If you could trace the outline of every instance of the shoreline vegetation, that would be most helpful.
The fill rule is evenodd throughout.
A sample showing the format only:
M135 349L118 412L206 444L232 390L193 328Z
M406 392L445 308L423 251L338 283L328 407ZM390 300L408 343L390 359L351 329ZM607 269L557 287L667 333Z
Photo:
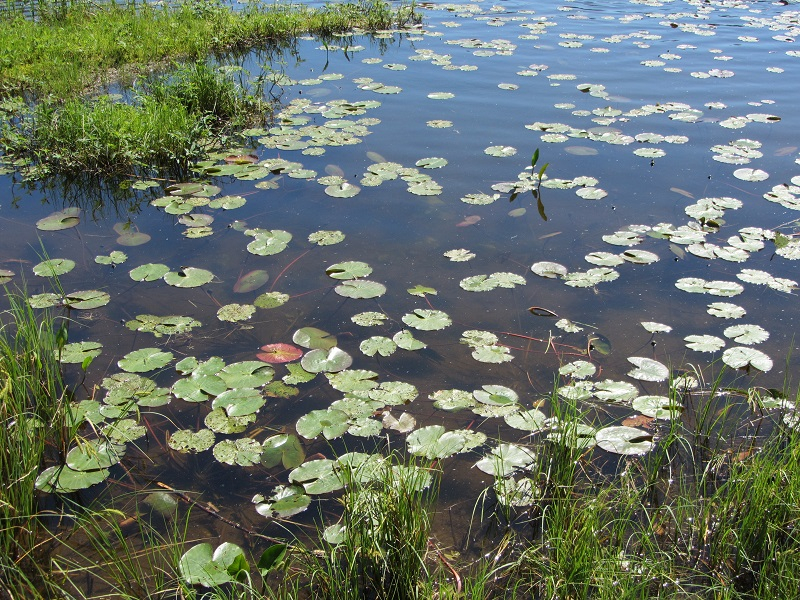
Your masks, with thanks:
M239 11L213 1L196 0L175 5L126 4L82 2L9 5L0 14L0 147L4 164L22 169L29 180L53 175L94 174L103 176L129 174L134 170L184 173L191 162L237 138L237 132L249 126L264 125L271 117L271 103L265 97L266 76L236 78L208 60L244 50L282 46L304 33L325 39L350 31L368 32L412 25L420 20L413 4L393 8L383 0L361 0L312 8L300 4L252 2ZM113 85L121 92L115 95L99 94Z
M69 389L61 375L58 356L66 341L66 321L47 312L35 314L23 292L5 292L11 308L4 312L0 340L1 477L5 483L0 494L0 599L16 598L289 600L298 598L414 600L471 598L600 599L636 598L759 599L794 597L800 582L800 431L775 408L789 403L782 391L723 387L724 372L706 387L691 389L672 384L672 404L685 410L656 427L657 442L648 454L623 456L611 469L580 440L584 417L574 403L559 399L556 386L550 401L558 435L532 437L524 449L535 461L522 468L524 480L505 477L514 466L514 454L497 454L493 482L475 502L470 527L457 547L440 546L434 524L447 513L437 511L440 481L448 460L419 459L396 452L374 455L350 453L338 457L338 476L345 484L336 510L321 512L311 529L277 538L249 530L202 499L156 482L108 500L102 497L86 504L77 494L63 493L45 506L35 490L42 485L40 470L71 447L94 447L97 453L83 451L83 460L103 462L112 448L98 445L91 428L77 427ZM232 527L247 532L248 549L231 542L198 540L191 523L204 513L219 521L220 528ZM729 396L746 397L751 412L745 427ZM272 510L291 521L293 498L288 485L284 506L273 500Z

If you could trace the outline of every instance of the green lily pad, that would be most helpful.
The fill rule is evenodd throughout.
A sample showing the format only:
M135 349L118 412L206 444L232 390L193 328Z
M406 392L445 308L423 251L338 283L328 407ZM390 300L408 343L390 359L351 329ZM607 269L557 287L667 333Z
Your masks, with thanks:
M528 468L534 463L536 459L533 451L514 444L508 444L504 443L494 448L490 454L485 456L473 465L485 473L498 477L508 477L518 470Z
M628 361L635 365L637 368L630 371L627 375L639 380L656 382L666 380L669 376L669 369L661 363L652 359L641 357L629 357Z
M235 388L224 391L215 398L212 403L212 409L223 408L229 417L240 417L255 413L267 402L258 390L251 388Z
M268 499L259 494L254 497L253 501L256 505L256 512L268 518L287 518L300 513L307 509L311 502L311 498L305 493L305 489L301 486L290 485L292 486L278 486L275 490L272 496Z
M747 324L740 324L728 327L723 331L724 335L739 344L746 345L751 345L760 343L769 338L769 332L757 325Z
M72 309L77 309L88 310L101 307L107 305L110 301L110 294L97 290L89 290L87 291L78 291L67 294L63 301L64 305Z
M134 441L144 436L147 432L146 427L139 424L135 419L120 419L102 428L102 434L111 440L121 444Z
M123 252L119 251L113 251L108 255L99 255L95 257L95 262L98 264L114 266L124 263L129 257Z
M549 278L555 278L562 277L567 274L568 269L562 265L558 263L544 261L542 262L538 262L532 265L531 270L534 273L542 277Z
M277 292L268 292L258 296L253 302L253 303L257 308L268 309L276 308L286 303L291 298L288 294Z
M75 471L92 471L100 469L106 469L119 463L125 453L125 446L111 443L111 442L96 439L94 440L84 441L79 445L72 448L68 453L66 457L66 466Z
M407 444L408 450L411 454L423 456L430 460L447 458L456 454L471 450L485 443L486 438L484 434L470 430L464 430L446 431L442 425L431 425L414 431L407 437Z
M224 542L214 550L210 543L201 543L194 546L184 553L178 562L178 570L183 581L189 585L199 585L209 588L217 588L240 579L240 573L249 571L249 566L245 558L243 550L237 545L229 542Z
M83 364L86 360L95 358L101 354L103 343L90 341L79 342L66 344L61 350L60 354L60 362L67 364ZM59 352L57 350L55 355L59 356Z
M217 317L220 321L235 322L249 320L256 311L256 307L253 305L245 305L234 303L221 306L217 312Z
M324 192L329 196L337 198L351 198L358 194L362 190L359 186L346 182L336 185L330 185L325 188Z
M476 403L474 396L469 392L457 389L450 389L446 390L437 390L429 396L434 402L434 406L440 410L453 411L474 407Z
M653 435L645 431L631 427L623 426L611 426L599 430L596 435L597 445L607 451L618 454L627 455L641 455L647 453L653 447Z
M693 350L704 352L715 352L721 349L725 346L725 341L715 336L707 335L689 335L684 338L687 347Z
M427 331L438 330L443 329L452 324L452 321L448 315L442 311L430 309L415 309L413 313L407 313L401 318L405 324L416 329Z
M313 349L303 356L301 360L301 366L307 371L311 373L330 372L337 372L346 369L352 365L353 359L349 354L337 347L333 347L328 350L320 349Z
M295 426L297 433L307 439L313 439L322 434L326 439L330 440L340 437L346 432L350 425L348 415L342 411L334 409L324 409L322 410L314 410L301 417L297 422Z
M338 230L332 231L320 230L309 235L307 240L311 243L314 243L320 246L324 246L337 244L341 242L345 239L345 234Z
M163 351L158 348L144 348L127 353L117 364L123 370L130 373L139 373L164 368L173 358L173 353Z
M182 288L189 288L202 286L211 282L215 276L208 270L192 267L186 267L174 272L169 272L164 275L163 279L169 285Z
M651 396L639 396L633 400L632 405L633 409L648 417L659 419L674 419L679 417L683 408L673 400L665 396Z
M397 350L397 345L392 339L382 336L373 336L362 341L359 346L360 351L367 356L374 356L378 354L385 357L392 355Z
M224 434L231 434L240 433L246 430L248 426L256 421L256 414L252 413L247 415L229 417L223 408L219 408L213 410L207 414L204 420L204 424L211 430L217 433Z
M348 280L357 279L369 276L372 272L372 268L366 263L359 261L349 261L332 265L326 268L326 272L331 278L342 280Z
M250 438L242 438L234 440L223 440L217 443L213 448L213 454L216 460L223 463L231 465L237 465L247 467L256 465L260 462L261 448L261 444L257 441Z
M109 475L108 469L102 469L90 471L76 471L66 466L54 466L46 469L37 477L35 484L36 489L50 493L71 493L75 491L88 488L105 480Z
M272 380L274 376L274 370L273 368L258 361L242 361L225 366L224 368L217 372L216 376L223 380L228 389L245 388L256 388L264 386Z
M416 339L409 330L401 330L392 337L392 341L400 348L405 350L412 351L423 349L427 347L426 344Z
M534 432L540 431L544 429L546 424L546 415L538 409L531 409L531 410L515 412L504 416L504 420L506 424L513 428L525 431Z
M295 331L292 338L293 342L307 349L316 349L329 350L337 345L337 341L336 336L315 327L304 327Z
M515 404L520 400L516 392L509 388L501 385L483 385L482 389L473 391L474 398L480 403L492 406L505 406Z
M81 212L79 208L71 207L51 214L37 221L36 226L39 230L46 231L56 231L71 228L77 226L80 222L79 216Z
M181 452L201 452L209 449L215 444L215 437L214 432L209 429L202 429L196 432L191 430L180 430L172 432L168 440L168 446L174 450Z
M136 331L152 333L156 337L161 337L165 335L171 336L191 331L194 327L201 327L201 323L190 317L173 315L174 316L160 316L143 314L139 315L125 323L126 328Z
M382 284L368 280L361 279L357 280L347 281L337 286L333 289L337 294L346 297L356 299L368 299L380 297L386 293L386 287Z
M288 245L292 238L292 234L282 230L268 230L260 229L254 230L250 229L243 232L249 236L254 237L254 240L247 245L247 250L252 254L263 256L273 255L282 252Z
M498 157L508 157L513 156L517 153L517 149L511 146L490 146L484 149L484 153L491 156Z
M75 262L71 260L55 258L42 261L33 267L33 271L35 275L46 277L58 276L66 274L73 270L75 266Z
M305 453L301 444L297 436L290 434L279 434L267 438L262 445L261 463L268 468L272 468L281 463L285 469L293 469L303 463L305 459Z
M246 199L241 196L222 196L224 197L217 198L209 202L208 207L214 209L220 209L229 210L241 207L246 203Z
M135 281L155 281L161 279L169 272L169 268L165 265L157 263L148 263L132 269L129 273L130 277Z
M727 349L722 355L722 359L725 364L736 369L743 368L748 369L752 367L763 372L771 370L773 363L769 356L762 352L753 348L738 346Z

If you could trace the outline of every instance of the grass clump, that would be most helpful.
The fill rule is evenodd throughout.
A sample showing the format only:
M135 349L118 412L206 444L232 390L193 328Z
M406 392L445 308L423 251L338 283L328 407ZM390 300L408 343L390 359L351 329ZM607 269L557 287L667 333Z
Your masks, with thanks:
M179 69L170 77L159 77L146 84L133 103L116 101L104 95L96 99L72 98L61 104L42 103L17 122L14 133L6 136L6 152L13 156L31 156L38 176L54 173L75 173L120 174L158 164L172 171L185 170L191 161L203 155L211 144L228 136L238 127L262 123L268 115L268 103L242 90L232 79L205 63L196 63Z
M35 489L35 482L49 447L61 451L61 442L69 435L66 431L68 403L58 364L59 337L54 328L54 319L46 312L38 318L22 294L6 293L10 308L2 313L3 323L0 332L0 482L0 564L0 586L14 597L35 597L38 588L43 585L37 551L40 529L38 501Z
M342 498L343 510L340 522L328 528L324 536L330 541L318 552L306 553L307 567L312 586L317 597L341 600L371 598L386 600L409 600L427 597L423 591L430 574L426 562L431 534L434 507L439 474L429 468L416 466L412 461L404 465L393 455L380 463L376 473L371 473L368 481L364 482L357 467L349 475L352 483Z

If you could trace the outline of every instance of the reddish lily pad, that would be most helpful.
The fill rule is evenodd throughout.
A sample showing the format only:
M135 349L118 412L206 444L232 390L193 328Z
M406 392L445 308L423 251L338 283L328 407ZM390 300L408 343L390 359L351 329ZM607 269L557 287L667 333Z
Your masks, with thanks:
M263 352L257 354L256 357L261 361L272 364L285 363L299 359L303 353L302 349L292 345L283 343L266 344L260 348Z

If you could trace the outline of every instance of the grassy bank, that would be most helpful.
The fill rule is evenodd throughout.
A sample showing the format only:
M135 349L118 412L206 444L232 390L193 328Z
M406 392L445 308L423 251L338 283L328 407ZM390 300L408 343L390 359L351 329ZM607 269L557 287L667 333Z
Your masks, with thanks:
M203 156L209 148L225 144L236 131L248 126L263 125L270 117L271 105L264 93L265 79L239 82L207 62L214 55L285 43L304 32L324 37L356 29L371 31L405 25L417 18L412 5L395 10L382 0L362 0L312 9L302 5L252 3L239 12L215 2L190 2L172 6L153 6L148 4L40 3L33 19L23 11L9 10L0 14L0 115L0 147L6 163L21 167L27 177L37 179L53 174L79 174L118 175L155 169L184 174L190 162ZM117 82L130 101L86 95Z
M302 33L326 36L358 28L371 31L405 25L417 18L411 6L394 11L384 0L361 0L357 2L333 3L319 10L289 3L250 3L242 11L234 11L220 3L197 1L170 6L155 6L145 3L136 4L54 3L40 5L38 19L33 20L18 12L0 14L0 88L5 96L27 91L41 97L63 98L76 95L101 83L146 72L153 66L177 59L192 61L232 50L241 50L289 40Z

